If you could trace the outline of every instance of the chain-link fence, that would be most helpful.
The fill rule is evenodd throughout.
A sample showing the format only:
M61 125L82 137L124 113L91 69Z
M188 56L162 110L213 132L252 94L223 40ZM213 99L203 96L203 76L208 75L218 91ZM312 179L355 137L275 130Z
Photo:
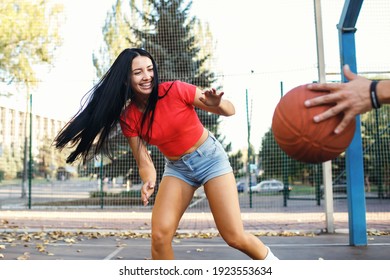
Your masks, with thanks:
M104 71L121 48L142 46L152 53L158 64L161 80L179 79L196 85L202 88L217 87L235 104L237 115L230 118L219 117L199 111L198 115L205 126L217 136L228 152L237 182L242 214L249 213L260 229L265 217L283 217L302 223L321 220L325 222L321 164L313 165L297 162L283 155L273 138L271 127L272 113L280 97L296 85L317 80L314 11L311 1L276 1L272 5L266 1L244 1L249 5L240 7L221 1L210 3L220 14L214 22L208 12L200 13L207 1L195 0L187 11L188 1L113 1L113 9L108 12L102 32L102 47L93 54L97 72ZM31 126L28 112L5 105L0 107L0 209L5 210L38 209L46 211L59 210L72 212L87 209L92 210L150 212L153 205L153 196L148 207L142 206L140 199L141 184L136 164L129 147L119 128L112 141L116 159L97 158L85 164L65 165L66 151L55 151L51 145L53 139L65 122L33 112ZM364 154L365 188L369 227L375 227L377 220L390 226L390 179L389 106L384 106L379 110L361 115ZM390 79L390 36L383 36L390 33L390 3L378 0L365 2L356 28L358 71L370 78ZM336 24L344 4L334 0L322 2L327 80L340 82ZM347 214L345 154L332 161L335 222L337 227L339 213ZM201 215L209 212L207 199L200 187L189 206L188 212ZM148 148L160 179L164 168L164 157L154 146ZM243 12L242 23L230 16ZM225 18L225 29L217 29L221 18ZM273 12L274 17L267 17L268 23L259 18ZM243 41L244 28L246 36L253 36L254 40ZM290 215L299 213L299 219ZM279 229L283 231L283 221ZM290 10L296 11L293 16Z

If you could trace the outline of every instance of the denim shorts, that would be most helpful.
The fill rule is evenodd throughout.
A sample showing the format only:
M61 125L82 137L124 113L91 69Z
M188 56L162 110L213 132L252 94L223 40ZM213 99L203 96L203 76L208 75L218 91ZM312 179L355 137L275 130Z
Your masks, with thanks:
M209 135L205 142L193 152L185 155L178 160L172 161L165 158L165 169L163 177L168 176L176 177L186 182L196 188L204 184L209 180L216 177L229 173L233 171L228 158L227 154L219 141L209 131Z

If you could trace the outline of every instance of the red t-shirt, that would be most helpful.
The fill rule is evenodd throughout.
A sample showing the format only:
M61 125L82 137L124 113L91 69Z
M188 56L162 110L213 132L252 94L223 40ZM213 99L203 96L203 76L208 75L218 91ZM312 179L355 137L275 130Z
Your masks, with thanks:
M149 143L158 147L161 152L166 156L180 156L195 144L201 136L203 132L203 126L194 108L193 103L196 91L196 86L179 81L165 82L159 85L159 98L156 105L151 137ZM130 104L125 110L120 119L120 123L124 137L132 137L139 136L142 113L135 104L130 102ZM143 133L145 133L148 126L148 121L146 121Z

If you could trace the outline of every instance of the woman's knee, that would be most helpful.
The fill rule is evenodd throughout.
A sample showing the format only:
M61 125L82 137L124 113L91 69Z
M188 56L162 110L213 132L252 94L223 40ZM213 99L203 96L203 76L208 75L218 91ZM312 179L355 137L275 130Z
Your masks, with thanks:
M156 226L152 227L151 241L153 246L160 246L166 244L171 244L172 241L174 236L175 231L175 227L173 226L165 226L159 225L161 226Z
M222 235L223 238L226 243L231 247L237 249L241 249L246 248L248 241L248 239L245 233L230 233L228 234Z

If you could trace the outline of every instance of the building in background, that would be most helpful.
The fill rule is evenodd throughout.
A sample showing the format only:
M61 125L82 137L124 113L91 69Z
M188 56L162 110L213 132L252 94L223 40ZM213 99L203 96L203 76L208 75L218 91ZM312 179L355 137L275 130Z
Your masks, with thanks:
M30 129L28 113L12 108L0 106L0 171L5 179L11 179L19 177L23 175L24 165L24 158L28 155L30 139ZM53 140L60 130L66 123L64 120L58 120L35 114L32 117L31 151L33 159L33 170L34 176L41 176L47 178L53 176L56 169L65 162L62 155L52 147Z

